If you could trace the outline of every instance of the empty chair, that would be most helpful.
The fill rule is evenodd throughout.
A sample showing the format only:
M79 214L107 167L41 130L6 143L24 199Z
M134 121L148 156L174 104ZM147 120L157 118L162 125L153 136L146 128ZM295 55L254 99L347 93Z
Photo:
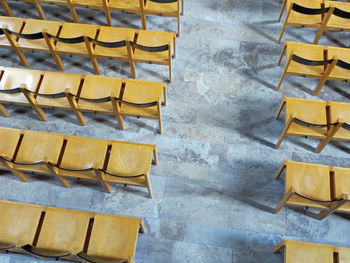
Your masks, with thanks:
M45 207L26 204L17 203L2 201L0 203L0 250L10 250L18 252L22 251L19 248L25 245L32 243L35 238L37 227L40 221L41 215L44 208Z
M143 220L138 218L89 212L21 203L5 201L0 201L0 211L1 215L0 222L0 251L11 251L28 254L44 259L63 260L98 263L107 262L135 262L134 257L137 243L138 233L145 233L145 228Z
M350 190L348 182L349 178L347 172L343 178L343 173L344 169L340 168L340 170L330 166L297 162L289 161L284 161L276 175L276 180L278 180L285 169L285 194L275 209L275 214L285 205L319 208L321 211L317 216L318 219L323 219L332 213L337 211L349 213ZM337 188L341 183L345 183L342 188L338 189ZM346 169L348 172L350 169Z
M6 118L10 115L3 104L12 103L31 106L38 116L40 120L47 121L47 117L42 108L46 107L51 108L56 108L71 111L75 116L80 125L85 125L86 123L82 112L91 112L114 115L117 120L119 129L125 129L123 116L130 116L154 119L158 120L159 128L159 133L162 133L161 110L161 102L163 97L163 105L166 105L166 85L160 82L138 81L123 79L74 74L52 72L33 70L26 70L10 68L0 68L0 111Z
M138 218L122 217L117 217L112 215L100 214L96 214L94 218L89 245L86 252L80 252L77 256L89 262L106 262L103 260L109 259L109 262L135 262L134 257L136 248L135 245L139 232L144 233L145 229L142 220Z
M342 247L338 247L333 245L329 245L314 243L305 242L288 240L283 240L274 247L274 253L279 253L283 248L284 252L284 263L302 262L315 263L323 262L327 263L340 262L348 262L350 259L350 248Z
M72 260L76 259L75 255L83 249L87 231L90 221L91 213L82 211L64 209L60 208L46 207L44 216L38 237L34 242L22 247L22 249L29 253L39 257L46 258L61 259Z
M0 128L0 132L1 138L6 138L0 141L0 169L9 171L24 181L28 180L27 176L23 173L37 173L55 177L64 187L70 187L68 178L76 178L99 182L107 193L111 193L111 183L130 185L147 188L150 198L152 198L152 190L150 180L150 171L152 163L156 165L158 161L157 157L156 146L152 145L117 141L113 141L98 139L35 131Z

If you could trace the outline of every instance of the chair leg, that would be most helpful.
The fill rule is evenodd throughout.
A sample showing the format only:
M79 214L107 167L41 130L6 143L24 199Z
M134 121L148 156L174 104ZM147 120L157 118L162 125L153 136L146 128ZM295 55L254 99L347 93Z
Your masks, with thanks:
M283 56L285 53L287 47L287 43L285 43L281 51L279 59L277 65L280 66Z
M105 192L107 193L111 193L112 192L111 185L107 182L106 182L104 178L105 178L105 176L104 172L103 172L99 170L98 171L98 166L99 165L95 164L94 167L95 172L100 182L103 187Z
M280 201L276 207L274 211L275 214L277 214L281 209L293 195L294 193L293 188L292 186Z
M0 2L8 16L13 17L13 14L11 9L8 4L6 0L0 0Z
M289 161L284 161L282 165L280 167L275 176L275 180L279 180L280 177L282 173L285 169L287 165L287 162Z
M344 123L345 122L341 119L338 119L337 122L338 122L336 126L332 126L330 130L328 131L327 136L325 139L320 142L315 151L316 153L320 153L324 148L331 140L336 133L342 126Z
M284 33L286 27L288 22L289 17L291 13L293 4L292 3L288 10L285 20L282 27L280 35L277 41L279 43L280 43Z
M286 242L286 241L284 240L280 241L274 248L273 253L278 253L284 246L285 248Z
M20 171L18 171L12 167L12 164L10 164L5 161L0 160L0 164L1 163L6 167L5 169L9 171L13 174L19 178L24 182L27 182L28 180L27 176L22 172Z
M323 210L317 215L317 219L319 220L323 220L325 218L329 215L333 213L340 207L345 204L348 200L342 200L335 203L332 203L330 209L324 210Z
M153 151L154 158L152 163L155 165L159 164L158 163L158 158L156 146Z
M33 3L39 15L42 20L46 20L46 17L44 12L41 6L38 2L38 0L34 0Z
M313 93L313 95L318 95L319 92L328 79L332 71L338 62L339 60L334 58L333 59L332 63L328 65L322 77L318 83L318 84L315 89Z
M180 29L181 23L180 18L180 14L179 12L177 19L177 37L180 37Z
M148 187L149 198L151 199L153 198L153 194L151 184L149 175L146 175L146 179L147 189Z
M286 104L286 100L284 98L281 103L275 116L276 121L279 117L283 109Z
M157 104L158 117L159 127L159 134L162 134L162 123L161 108L161 103L160 100Z
M280 145L287 134L288 131L290 127L294 120L293 114L289 119L283 131L282 132L276 145L275 144L275 149L277 149L281 146Z
M3 106L0 102L0 110L1 114L5 117L9 117L9 113L5 107L6 106Z
M58 170L57 168L52 166L48 160L45 160L45 164L48 169L51 173L62 185L63 186L67 188L71 187L70 186L69 181L65 178L59 175L57 170Z
M281 8L278 20L278 22L280 22L286 5L286 1L288 0L284 0ZM281 0L280 1L281 3Z
M293 56L293 51L290 55L289 59L286 62L286 63L285 67L281 76L278 84L276 88L277 92L279 90L287 73L288 69L289 66L292 60Z

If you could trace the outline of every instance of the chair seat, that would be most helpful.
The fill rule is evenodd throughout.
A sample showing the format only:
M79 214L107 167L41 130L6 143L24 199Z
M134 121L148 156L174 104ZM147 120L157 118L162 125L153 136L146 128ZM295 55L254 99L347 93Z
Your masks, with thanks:
M171 16L177 16L178 11L179 12L178 8L178 4L177 2L169 3L157 3L149 0L146 2L145 9L145 13L148 14L160 15Z
M140 8L139 1L137 0L110 0L108 5L111 10L120 11L122 11L134 13L140 13Z
M102 27L99 35L98 38L99 41L108 42L117 42L125 40L133 40L134 36L134 31L132 30L122 28ZM95 49L95 53L97 56L114 58L128 60L128 54L126 46L125 47L113 48L107 48L97 45L96 45Z
M84 35L89 36L89 37L94 39L95 38L98 27L99 26L96 26L85 24L68 23L64 23L60 35L61 38L72 38L79 37ZM74 44L68 44L61 42L57 42L56 47L58 52L70 54L88 54L85 42Z
M102 167L107 150L108 142L103 140L98 140L91 138L78 138L71 136L67 137L67 142L66 146L61 163L61 167L68 169L72 169L76 170L83 169L88 169L93 168L95 164L99 164L100 167ZM60 170L60 175L67 176L72 176L74 172L74 177L87 178L97 178L93 171L72 172L68 171Z
M128 82L125 87L125 90L123 100L130 102L137 103L149 103L157 101L160 101L162 97L163 89L158 86L160 85L149 85L146 90L140 83L134 82ZM149 107L136 107L125 104L122 104L121 108L121 112L128 115L135 116L140 116L154 118L158 117L158 110L157 106Z
M135 176L143 174L148 175L151 167L153 152L153 147L146 147L141 145L135 144L130 144L114 142L112 144L112 148L108 165L107 172L118 175L123 176ZM133 183L145 186L146 182L145 177L132 178ZM131 182L131 179L126 179L110 176L108 176L108 180L121 182L123 181L127 182Z
M80 75L73 74L69 74L65 75L65 78L60 78L60 73L52 72L46 72L40 86L39 93L44 94L55 94L60 93L64 91L64 89L70 89L71 94L77 94L79 87L81 79ZM70 105L67 98L59 98L55 99L39 96L36 98L38 105L45 107L54 107L64 109L70 109Z
M288 25L295 26L295 27L302 26L308 27L311 28L319 28L322 20L322 16L320 15L308 15L296 12L297 11L292 10L288 19ZM321 8L321 5L322 1L314 0L297 0L293 1L287 1L286 6L288 11L293 2L304 7L317 9Z
M302 99L298 99L288 98L287 101L286 108L285 123L286 125L291 115L305 122L308 122L314 124L327 124L326 112L326 108L327 102L323 101L310 100ZM301 136L309 136L315 138L324 138L327 133L327 128L311 127L306 127L294 122L288 130L288 135Z
M6 158L11 159L12 159L19 141L21 132L20 130L15 130L4 128L0 128L0 136L2 143L1 141L0 148L0 154L4 154ZM1 166L1 161L0 163L0 168Z
M26 205L20 204L9 203L3 200L0 204L0 242L3 244L10 244L18 246L21 246L32 243L38 226L41 214L43 207L39 206Z
M91 212L85 212L81 211L47 207L45 210L46 213L44 222L43 222L39 238L35 249L43 250L43 253L48 252L54 254L64 254L68 252L73 256L83 250L84 243L89 222L91 216Z
M306 197L311 198L316 200L327 201L331 200L330 193L330 187L329 166L325 166L299 163L294 162L288 164L286 172L285 190L286 194L292 186L297 193ZM298 196L293 196L287 203L296 203L300 202L300 205L307 206L311 204L315 204L317 208L320 204L302 198Z
M307 44L303 44L287 42L287 60L290 58L292 51L294 55L296 55L305 59L317 61L324 61L324 55L323 50L325 49L321 46L311 46ZM298 63L292 60L288 68L287 73L297 75L307 75L307 76L320 78L324 71L324 66L309 66Z
M23 137L19 150L16 157L16 163L34 163L43 161L47 160L53 163L57 163L63 142L64 136L60 134L42 133L38 137L38 132L26 130ZM50 174L52 172L44 165L15 165L15 168L19 170L46 174Z
M350 104L348 103L332 102L328 102L328 103L330 107L330 120L332 123L336 122L338 118L342 118L345 123L350 124L350 114L349 116L350 110ZM340 128L337 132L334 137L335 140L350 140L350 131L343 128Z
M24 84L26 85L28 89L34 92L36 89L40 79L40 72L29 72L24 69L7 69L4 73L0 82L0 89L5 90L9 90L17 88ZM22 93L14 94L10 94L0 93L0 101L4 102L23 103L28 103L28 101Z
M49 34L56 36L59 30L61 23L57 22L57 23L51 21L39 20L28 19L23 29L22 33L25 34L29 34L41 32L43 31L43 28L46 29ZM37 50L44 51L48 51L49 49L46 43L45 39L31 40L20 38L18 42L19 46L22 48Z
M171 46L173 39L171 35L172 34L156 34L159 32L151 31L143 31L139 33L137 40L137 44L144 46L152 47L157 46L170 45L171 48ZM135 49L134 54L134 59L138 62L142 62L146 63L150 62L155 63L163 63L167 64L170 59L168 51L158 52L147 52L139 49Z
M350 29L349 20L350 19L345 19L338 16L332 15L327 24L327 29L329 30ZM332 1L332 6L334 6L339 9L346 12L350 12L350 5L348 2Z
M96 214L94 220L94 224L88 249L87 255L111 260L114 259L118 260L122 259L127 260L134 257L135 249L135 243L136 243L141 220L137 218L119 217L103 214Z

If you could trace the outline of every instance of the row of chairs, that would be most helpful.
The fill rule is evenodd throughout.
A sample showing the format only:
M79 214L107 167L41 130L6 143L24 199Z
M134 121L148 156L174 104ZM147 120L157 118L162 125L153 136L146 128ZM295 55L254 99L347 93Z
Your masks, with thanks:
M176 57L176 35L172 33L141 30L83 24L57 22L7 17L0 17L0 22L2 26L0 30L0 48L8 48L14 50L25 67L29 66L28 62L22 51L25 50L50 53L56 63L59 70L65 70L59 54L64 54L89 57L96 74L100 74L100 70L97 58L111 59L129 62L132 77L136 79L136 70L135 63L145 63L163 65L169 66L169 80L172 81L172 57Z
M47 175L54 177L65 187L69 187L70 185L67 179L72 178L81 179L99 182L107 193L111 193L111 183L144 187L148 189L149 197L152 198L152 190L150 180L150 171L153 157L153 164L157 164L157 154L155 145L151 145L107 140L36 131L4 128L0 128L0 169L9 171L26 183L28 179L25 173L35 173Z
M74 22L79 23L79 20L76 8L82 8L86 7L92 9L103 10L105 14L107 23L110 27L112 24L111 11L114 11L140 14L141 18L142 29L147 30L147 23L146 16L151 15L177 18L177 34L180 35L180 15L183 15L184 11L184 0L131 0L133 1L127 0L11 0L0 0L0 3L3 7L9 16L14 16L8 2L18 1L32 3L36 9L41 19L46 20L46 17L41 4L50 4L68 7L71 13Z
M278 41L279 44L287 26L313 28L317 29L317 32L313 42L314 44L318 43L321 37L326 30L335 31L350 31L349 20L350 22L350 3L346 2L319 0L284 0L279 17L279 21L282 19L283 11L286 7L287 12Z
M10 115L3 104L14 104L31 106L41 120L46 122L47 118L41 107L62 109L72 111L76 117L80 125L85 125L85 120L81 112L93 112L105 114L111 114L115 116L118 122L118 127L122 130L125 128L123 116L130 116L154 119L158 120L159 126L159 133L162 133L161 104L163 99L166 106L166 83L133 80L87 75L60 73L45 71L0 67L0 111L6 118Z
M350 182L350 169L348 168L336 167L325 165L314 164L290 161L284 161L276 175L276 180L278 180L285 169L285 193L275 209L275 213L278 213L283 206L286 205L317 208L322 210L318 213L317 218L321 220L334 212L350 213L350 186L348 182Z
M345 263L350 262L350 248L337 246L297 241L289 240L283 240L274 247L274 253L278 253L284 250L284 263L299 263L303 262L308 263L322 263L320 262L329 263Z
M346 103L326 101L284 97L275 116L277 120L284 107L286 108L285 113L285 126L280 136L275 148L278 149L285 136L293 136L314 138L321 140L316 149L316 153L320 153L331 140L342 141L350 141L350 104Z
M59 208L15 202L4 201L0 201L0 252L9 251L19 253L29 254L42 259L61 260L68 260L78 262L83 262L100 263L104 262L135 263L134 257L137 243L138 233L145 233L144 221L140 218L129 217Z
M293 42L286 42L282 50L278 64L279 66L285 53L286 59L284 69L276 89L279 90L286 75L302 76L312 78L320 79L316 87L313 92L313 95L318 95L327 80L346 81L350 80L350 50L347 48L343 48L310 44L297 43Z

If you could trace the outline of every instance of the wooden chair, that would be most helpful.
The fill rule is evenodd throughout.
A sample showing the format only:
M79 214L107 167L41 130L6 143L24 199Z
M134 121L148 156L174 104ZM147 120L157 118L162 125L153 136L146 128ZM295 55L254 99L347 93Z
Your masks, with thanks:
M180 5L180 0L146 0L143 6L141 2L141 5L143 9L143 13L145 16L148 15L155 15L160 16L173 17L177 18L177 36L180 36L180 17L182 13L183 15L184 0L181 0L181 4ZM144 28L142 29L146 29L148 28Z
M144 234L145 230L145 227L142 220L138 218L122 217L121 216L117 217L112 215L96 214L94 217L93 226L87 251L79 253L78 257L87 261L88 262L104 262L103 260L107 258L113 260L113 262L135 262L134 258L136 247L136 243L139 231ZM118 239L114 238L118 236Z
M1 215L0 220L0 253L6 251L21 252L21 247L30 243L32 243L35 238L36 232L37 227L40 221L41 215L44 208L45 207L26 204L16 203L12 203L10 204L2 201L0 204L0 211Z
M77 119L80 125L85 125L85 120L81 112L93 112L114 115L118 122L119 129L125 129L123 117L130 116L154 119L158 120L159 126L159 133L162 133L161 109L162 97L164 101L163 104L166 105L166 83L138 81L95 76L61 73L33 70L19 69L0 67L0 111L5 117L9 116L8 112L3 104L11 103L31 106L41 120L46 121L47 118L42 108L55 108L72 111Z
M284 170L286 170L285 181L285 194L275 209L275 213L278 213L281 208L285 205L299 206L306 207L311 207L321 209L321 212L316 216L319 220L323 219L334 212L341 212L350 213L350 187L349 183L350 168L339 168L323 165L305 163L289 161L284 161L276 175L276 180L278 180ZM342 184L344 185L338 189L336 188Z
M112 0L19 0L22 2L32 3L35 7L41 19L46 20L46 17L40 4L51 4L68 7L75 23L79 23L79 20L76 8L88 8L92 9L103 10L106 17L106 21L109 26L112 26L112 22L111 11L140 14L141 19L142 29L146 30L147 28L146 16L150 15L168 17L175 17L178 21L178 37L180 34L180 15L183 15L184 11L184 0ZM9 0L0 0L0 2L8 16L13 16L12 11L8 4Z
M0 47L14 50L24 66L28 66L28 62L22 50L26 50L50 53L60 71L65 69L59 54L82 56L89 58L96 74L100 74L100 70L98 62L98 58L128 61L130 65L132 78L136 78L136 72L135 63L151 63L169 66L169 79L171 82L171 62L172 46L174 49L173 58L175 58L176 40L176 35L172 33L140 30L72 23L66 23L28 19L18 19L0 16L0 22L3 26L0 30ZM142 50L142 52L137 51L134 55L134 49Z
M350 248L333 246L334 245L327 245L315 243L311 243L298 241L287 240L283 240L276 245L273 252L278 253L282 250L284 250L284 263L304 262L313 263L317 263L321 262L328 263L338 263L349 262L350 258Z
M287 26L300 27L315 28L319 28L324 15L328 10L325 5L324 1L320 0L284 0L279 17L279 21L281 20L282 14L285 6L287 10L285 20L282 27L280 35L278 39L278 43L280 43L283 36L285 30Z
M317 28L317 33L312 44L317 44L322 36L324 31L328 30L335 31L349 31L350 27L346 25L349 23L350 15L350 2L331 1L319 0L284 0L279 17L280 22L285 6L287 8L287 14L282 29L278 42L280 43L282 37L285 30L286 26Z
M135 263L134 257L137 243L138 233L145 233L145 226L141 218L136 218L66 209L50 207L5 201L0 201L0 210L1 214L0 223L0 253L6 251L10 251L28 254L44 259L66 260L82 262L88 262L99 263L104 262Z
M1 138L6 138L0 142L0 169L9 171L24 181L28 180L24 172L44 174L54 177L65 187L70 187L68 178L76 178L99 182L107 193L111 193L111 183L130 185L147 188L150 198L152 198L152 190L150 180L150 172L153 156L153 164L157 164L158 160L157 157L156 146L152 145L96 139L35 131L0 128L0 132Z
M315 151L319 154L323 149L331 140L344 141L349 141L350 137L350 126L347 124L350 120L348 116L350 108L349 104L343 103L322 101L305 99L289 98L285 97L282 101L276 115L277 120L284 107L286 107L285 122L285 126L275 147L277 150L285 136L294 136L315 138L321 140Z
M305 44L290 42L286 42L282 50L278 64L279 66L285 53L286 55L286 60L284 69L276 89L279 90L286 75L305 76L303 77L316 78L320 80L314 90L313 95L317 95L326 82L328 80L347 81L349 80L350 64L350 51L345 48L332 47L309 44Z
M78 253L84 249L84 246L86 234L92 213L83 211L63 209L62 208L46 207L43 216L42 223L40 226L39 232L34 242L30 242L21 248L26 252L36 257L47 259L56 259L75 260Z

